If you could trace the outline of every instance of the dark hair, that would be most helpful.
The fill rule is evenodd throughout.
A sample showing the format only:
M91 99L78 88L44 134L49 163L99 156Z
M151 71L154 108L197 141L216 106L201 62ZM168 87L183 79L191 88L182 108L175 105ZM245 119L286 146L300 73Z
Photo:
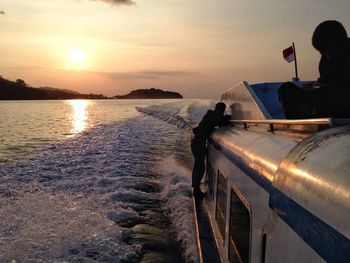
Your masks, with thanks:
M344 27L340 22L333 20L328 20L319 24L316 28L313 34L312 41L312 45L318 50L322 53L336 47L340 44L344 43L346 41L347 37L347 33Z
M215 107L215 111L217 111L224 112L226 108L226 107L225 103L221 102L218 102Z

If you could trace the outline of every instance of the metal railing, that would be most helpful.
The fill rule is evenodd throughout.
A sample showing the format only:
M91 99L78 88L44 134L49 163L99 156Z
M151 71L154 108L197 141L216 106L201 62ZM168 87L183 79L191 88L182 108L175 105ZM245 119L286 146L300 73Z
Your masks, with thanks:
M232 125L242 125L246 129L254 127L267 127L267 132L273 132L296 133L308 134L339 126L350 125L350 119L343 119L321 118L316 119L299 119L295 120L277 119L255 120L231 120L228 122Z

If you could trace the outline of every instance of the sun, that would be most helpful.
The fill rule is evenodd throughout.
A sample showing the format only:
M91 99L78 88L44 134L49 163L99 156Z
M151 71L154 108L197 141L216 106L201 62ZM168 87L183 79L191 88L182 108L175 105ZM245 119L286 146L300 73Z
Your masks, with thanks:
M69 51L69 57L72 62L78 65L82 65L85 61L86 59L86 55L85 51L79 48L71 48Z

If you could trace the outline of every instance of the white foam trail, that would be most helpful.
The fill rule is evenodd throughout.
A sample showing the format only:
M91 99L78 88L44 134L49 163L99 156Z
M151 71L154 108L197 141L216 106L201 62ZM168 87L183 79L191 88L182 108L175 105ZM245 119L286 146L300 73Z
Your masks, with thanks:
M107 212L107 218L111 220L117 224L122 227L129 227L143 222L143 217L138 214L135 210L129 207L127 208L118 207L113 211L111 211Z
M215 101L211 100L187 100L182 102L174 102L166 104L158 105L153 105L146 107L136 107L137 110L143 113L157 118L167 122L173 124L182 129L186 129L191 130L199 122L208 109L213 109L215 105Z
M37 262L44 259L48 262L60 261L77 262L138 262L144 253L139 243L131 244L127 242L131 232L125 228L142 222L146 216L140 212L154 203L159 196L155 191L160 180L150 170L155 166L158 174L162 175L161 183L163 187L160 195L164 202L164 207L176 231L177 238L181 243L184 250L185 257L189 262L197 260L195 243L190 181L190 172L177 164L173 156L157 162L159 155L170 155L178 138L184 135L181 131L166 123L144 116L135 118L114 124L100 126L83 133L79 137L42 148L39 154L20 159L8 164L1 164L0 201L0 261ZM190 129L204 114L207 109L212 107L213 102L199 101L183 102L144 108L148 112L163 120L175 124L182 129ZM181 144L178 149L183 152L185 147Z
M184 251L185 259L189 262L197 262L198 260L195 236L195 229L192 198L191 189L191 172L179 165L173 156L169 157L165 158L157 165L157 171L163 175L161 182L163 183L164 187L161 193L162 198L165 202L164 207L167 214L175 228L178 242L180 242Z
M1 262L35 262L82 262L91 259L91 263L95 257L104 262L119 262L122 260L134 260L142 256L141 247L136 246L132 247L123 241L123 229L107 218L96 206L99 202L98 198L91 197L87 198L82 195L70 195L66 193L53 195L48 193L40 192L28 193L20 197L14 198L10 201L7 199L0 199L1 214L0 216L1 224L7 228L1 228L0 239L0 248ZM52 259L63 259L61 261ZM39 260L47 258L44 261Z
M137 110L145 114L155 117L159 119L175 125L179 128L182 129L190 129L190 123L188 122L182 117L178 115L168 111L164 111L155 109L153 107L149 108L146 108L136 107Z
M140 211L159 203L159 195L155 191L158 185L156 176L152 171L160 152L169 152L169 146L165 143L174 141L176 132L171 125L146 117L142 116L112 125L107 125L92 129L79 137L59 144L43 148L40 155L33 156L0 167L0 262L10 262L14 259L18 262L84 262L138 262L145 252L140 242L129 243L130 232L125 228L143 222L144 218ZM154 132L158 137L151 136Z
M163 159L157 166L158 172L162 174L162 182L164 187L161 193L161 197L165 202L165 210L175 228L177 239L181 244L185 255L185 259L189 262L197 262L198 259L195 236L195 229L193 207L191 189L191 172L178 163L175 156L171 156ZM192 100L194 101L178 102L160 105L153 105L146 107L137 107L136 109L143 113L157 118L164 121L175 125L181 129L187 130L188 144L190 139L190 135L193 127L195 127L209 109L213 109L215 105L215 101L209 100Z

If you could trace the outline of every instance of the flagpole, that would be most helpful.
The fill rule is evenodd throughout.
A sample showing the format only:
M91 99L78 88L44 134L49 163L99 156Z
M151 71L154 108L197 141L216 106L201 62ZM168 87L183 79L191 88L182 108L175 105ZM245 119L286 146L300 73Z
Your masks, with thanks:
M295 69L295 76L296 76L294 80L297 81L299 81L298 74L297 63L297 59L295 47L294 41L292 44L293 48L294 55Z

